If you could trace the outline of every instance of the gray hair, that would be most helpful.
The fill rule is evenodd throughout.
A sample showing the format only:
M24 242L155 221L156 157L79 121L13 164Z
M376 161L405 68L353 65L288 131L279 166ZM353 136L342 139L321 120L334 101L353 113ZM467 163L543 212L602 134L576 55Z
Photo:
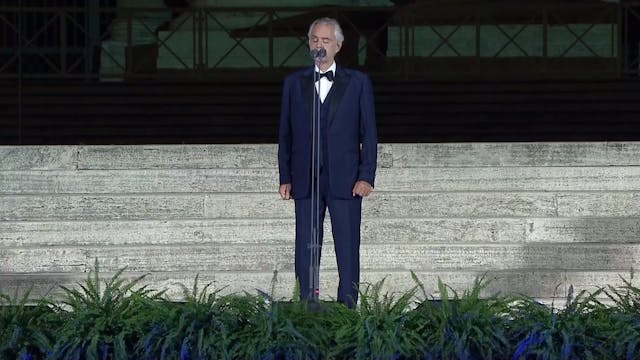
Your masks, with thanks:
M344 40L344 36L341 27L339 23L336 19L327 17L317 19L310 25L308 33L308 38L311 38L311 34L314 28L318 24L334 25L334 34L336 39L338 43L342 43Z

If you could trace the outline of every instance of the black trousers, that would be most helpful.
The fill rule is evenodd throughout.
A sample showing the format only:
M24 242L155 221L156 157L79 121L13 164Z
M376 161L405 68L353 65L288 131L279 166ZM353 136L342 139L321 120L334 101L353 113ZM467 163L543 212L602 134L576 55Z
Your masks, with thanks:
M362 198L358 196L351 199L339 199L331 196L328 184L328 176L325 172L320 174L320 195L318 200L319 206L318 216L320 245L322 245L323 231L323 225L327 207L331 217L332 230L339 277L339 283L337 295L337 301L341 302L350 307L354 307L358 299L358 288L360 273L360 257L359 253L360 241L361 208ZM311 256L310 252L311 236L311 198L295 199L296 232L295 249L295 271L302 299L312 299L313 291L310 287L311 282L310 277Z

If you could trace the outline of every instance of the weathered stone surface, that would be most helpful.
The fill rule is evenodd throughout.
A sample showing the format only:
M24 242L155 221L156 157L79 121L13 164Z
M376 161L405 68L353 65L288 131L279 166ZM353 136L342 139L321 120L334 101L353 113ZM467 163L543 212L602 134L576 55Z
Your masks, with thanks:
M574 193L558 194L558 215L562 217L581 217L587 220L591 217L627 217L636 218L640 217L640 192L578 192Z
M111 246L134 245L165 245L178 244L184 246L215 243L219 244L292 243L294 235L294 219L258 220L232 219L230 220L150 220L129 221L125 220L103 221L86 221L0 222L0 243L6 246L16 247L69 246Z
M589 244L454 245L434 244L363 244L361 248L361 269L369 271L397 271L401 270L428 271L438 271L541 270L600 270L607 271L634 268L640 264L640 244L611 245ZM95 257L99 259L105 271L114 271L125 266L132 271L256 271L293 270L293 244L238 244L224 245L216 244L181 246L143 246L97 247L4 248L0 252L0 272L70 271L85 264L85 271L90 268ZM331 246L324 246L321 264L324 269L336 270L335 257Z
M49 196L3 196L0 205L0 221L67 220L89 220L138 219L178 219L201 218L204 212L203 196L185 194L185 195L91 195Z
M136 170L143 169L211 169L234 168L240 169L255 168L277 168L277 144L214 144L209 145L155 145L133 146L79 146L78 161L78 169L87 170L132 169ZM391 144L380 144L378 148L379 167L392 167Z
M536 193L532 192L501 193L497 192L466 192L450 193L446 192L422 193L396 193L376 192L363 202L363 216L368 217L401 218L427 218L456 217L460 218L533 217L556 217L555 194L540 192ZM293 212L293 201L282 201L277 194L208 194L205 201L206 217L211 218L278 218L289 217ZM233 207L226 206L234 203Z
M277 168L277 145L273 144L257 145L216 144L214 145L159 145L129 146L84 146L80 147L78 158L78 168L88 170L127 169L200 169L237 168Z
M64 247L23 248L9 248L3 246L0 250L0 273L39 273L48 272L52 273L63 272L79 272L86 271L87 267L86 251L80 248Z
M495 219L473 218L466 219L462 218L415 218L393 219L370 217L363 220L362 229L363 243L445 243L449 244L482 243L488 244L501 243L607 243L611 244L638 243L640 238L640 218L499 218Z
M365 202L363 206L363 212L366 216L402 218L411 217L463 217L467 218L508 217L552 217L556 214L554 194L548 193L536 193L522 192L512 193L490 192L462 192L450 193L446 192L422 193L386 193L382 192L376 194Z
M203 284L210 280L225 293L259 288L270 291L273 271L278 269L277 296L290 297L293 291L293 201L281 201L277 193L277 145L262 145L200 145L0 147L0 292L33 284L39 293L59 282L67 285L82 281L98 257L105 275L127 266L127 277L151 271L146 283L169 288L170 297L181 297L178 281L191 285L198 273ZM485 292L523 293L557 304L564 299L571 284L576 294L580 289L594 290L609 283L621 285L619 276L638 266L640 247L640 142L619 143L413 144L380 144L376 192L363 202L362 257L363 282L376 282L387 276L386 291L404 291L415 285L408 272L413 269L424 282L429 296L437 296L437 277L456 289L467 289L475 276L485 273L492 281ZM334 296L338 278L328 218L322 262L322 297Z
M292 244L295 232L294 219L258 219L254 220L238 219L208 220L146 220L132 221L124 220L102 221L58 221L0 222L0 244L9 247L76 246L163 245L177 244L188 246L202 244L250 244L257 243ZM500 219L412 218L402 219L364 218L361 229L363 244L420 244L565 243L636 243L640 237L640 219L610 218L594 218L590 219L572 218L552 219L548 218L516 219ZM330 219L326 218L324 226L326 244L332 243Z
M95 170L73 171L36 171L0 172L0 193L11 194L96 194L181 193L234 192L265 192L278 193L278 174L276 169L210 169L178 170Z
M640 144L636 142L577 142L559 143L542 142L538 143L462 143L440 144L392 144L393 161L394 167L444 167L468 166L472 167L489 166L507 167L512 166L633 166L640 165Z
M395 219L369 217L364 219L361 227L362 243L386 243L390 244L399 243L447 243L451 244L468 243L517 242L524 241L524 227L525 223L521 220L515 219L433 219L416 218Z
M631 166L601 167L459 167L451 168L441 167L419 168L403 168L381 169L376 182L376 191L401 191L405 192L428 191L576 191L632 191L640 189L640 167Z
M579 271L567 272L567 285L572 285L574 288L574 297L581 290L585 290L590 292L594 292L603 288L609 291L612 289L609 286L619 290L623 290L621 287L625 285L625 281L630 282L632 286L639 287L640 285L637 278L633 279L631 277L631 267L630 269L615 271L604 271L600 270L583 272Z
M228 192L233 193L258 192L276 193L278 188L278 173L276 169L185 169L163 170L101 170L65 171L10 171L0 172L0 193L9 194L76 194L168 193ZM491 191L640 191L640 167L553 167L463 168L388 168L379 170L376 182L376 191L414 192Z
M636 217L629 218L619 217L586 218L578 217L571 218L545 219L526 219L525 234L526 242L530 243L535 242L545 242L568 243L591 242L595 243L599 242L612 244L633 243L639 242L640 236L640 218Z
M362 267L366 269L448 270L474 270L479 271L525 269L533 270L607 270L626 269L638 266L638 255L640 244L530 244L508 245L501 244L489 245L432 245L410 244L385 244L383 245L363 246L361 251ZM333 264L332 260L326 264Z
M77 157L78 147L74 146L0 146L0 171L23 170L67 170L76 169L77 165Z
M99 170L114 169L195 169L232 168L277 168L277 144L256 144L230 145L218 144L213 145L154 145L132 146L8 146L0 147L0 169L7 170L48 169L95 169ZM463 143L441 144L379 144L379 164L380 168L395 167L449 167L468 166L472 167L495 166L629 166L640 165L637 155L640 151L640 145L634 142L597 142L593 143Z
M378 159L377 166L378 164L378 169L389 168L393 167L393 149L392 144L378 144Z

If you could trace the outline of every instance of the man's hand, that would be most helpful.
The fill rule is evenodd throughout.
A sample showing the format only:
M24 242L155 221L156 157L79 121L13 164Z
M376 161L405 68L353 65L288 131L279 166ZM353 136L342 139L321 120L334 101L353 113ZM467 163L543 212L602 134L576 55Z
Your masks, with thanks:
M352 191L354 197L357 195L363 197L365 197L369 195L373 190L372 186L367 182L362 180L356 182Z
M281 197L282 200L289 200L291 197L291 184L289 183L285 184L280 185L279 189L279 193Z

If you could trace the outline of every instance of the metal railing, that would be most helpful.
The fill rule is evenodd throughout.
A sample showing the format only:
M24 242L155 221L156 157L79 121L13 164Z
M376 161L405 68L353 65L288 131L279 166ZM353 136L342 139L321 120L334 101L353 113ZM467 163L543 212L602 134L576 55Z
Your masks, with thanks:
M621 10L619 14L620 35L621 41L620 62L620 72L622 77L638 76L640 72L640 1L630 1L621 5Z
M326 15L335 17L342 23L346 37L345 45L339 55L343 63L364 68L373 73L394 73L407 77L419 75L423 67L415 65L433 59L552 59L590 58L610 61L619 77L636 76L638 72L638 39L636 23L640 23L640 12L637 5L603 3L601 11L589 22L575 19L572 9L579 13L579 5L568 5L564 8L541 6L525 8L519 3L513 7L524 14L519 22L505 22L499 14L509 12L503 8L498 14L493 9L457 14L455 19L444 20L415 11L391 8L209 8L175 9L76 7L0 7L0 79L34 78L79 79L90 81L108 78L160 77L178 73L181 79L234 72L255 70L276 74L281 70L302 65L306 59L306 32L308 24L315 16ZM563 41L554 43L553 33L562 33ZM241 12L240 21L228 21ZM597 39L593 39L594 32L600 34Z
M99 33L100 19L110 12L105 9L82 7L65 7L33 8L7 7L0 9L0 76L5 77L18 77L18 68L22 68L22 75L27 77L50 78L70 78L75 77L92 78L95 72L94 66L96 53L95 48L100 46L100 41L107 36Z

